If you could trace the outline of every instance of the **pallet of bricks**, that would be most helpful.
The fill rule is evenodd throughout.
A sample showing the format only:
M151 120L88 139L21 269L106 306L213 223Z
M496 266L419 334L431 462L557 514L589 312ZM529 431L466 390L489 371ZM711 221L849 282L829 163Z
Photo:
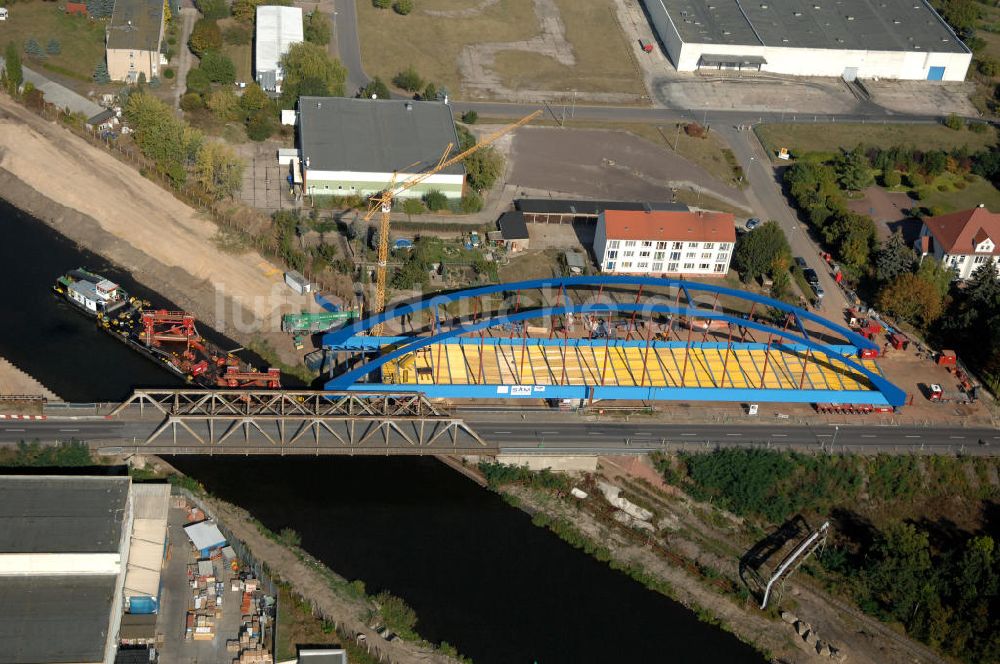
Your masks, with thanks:
M269 664L274 660L264 644L263 621L258 608L257 598L260 593L258 580L251 578L247 578L242 580L233 582L234 590L242 591L241 604L241 627L238 639L227 642L227 651L239 654L233 659L234 664Z
M187 637L194 640L213 640L216 635L216 625L221 621L222 613L222 598L223 592L222 583L217 580L213 571L209 571L208 566L195 564L189 567L189 578L191 578L192 595L189 607L187 625Z

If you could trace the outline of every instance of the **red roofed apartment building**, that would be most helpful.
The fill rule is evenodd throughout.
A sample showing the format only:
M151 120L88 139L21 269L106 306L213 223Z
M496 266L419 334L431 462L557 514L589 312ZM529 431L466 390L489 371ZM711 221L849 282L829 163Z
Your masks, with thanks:
M734 216L730 213L679 211L625 211L608 209L599 215L594 240L594 253L602 272L630 274L715 276L724 277L728 272L735 240Z
M956 271L958 280L968 279L977 268L988 263L996 266L1000 250L1000 215L981 206L973 209L940 216L925 218L918 238L915 243L915 249L921 257L930 255Z

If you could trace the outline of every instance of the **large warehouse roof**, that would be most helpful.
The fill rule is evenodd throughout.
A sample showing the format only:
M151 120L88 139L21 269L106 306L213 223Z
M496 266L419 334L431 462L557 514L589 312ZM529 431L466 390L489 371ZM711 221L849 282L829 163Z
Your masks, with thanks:
M288 51L292 44L304 41L302 8L283 6L258 6L256 16L256 35L255 72L277 71L281 59Z
M115 593L116 576L61 576L0 576L0 645L0 664L11 664L24 662L45 663L68 662L104 662L111 609Z
M359 99L339 97L299 97L299 123L302 152L309 170L390 173L397 171L412 173L433 166L449 143L457 148L459 143L450 107L444 102ZM465 171L459 163L442 170L445 174L461 174Z
M158 0L115 0L110 24L107 30L107 48L111 49L159 51L164 2Z
M665 8L684 42L713 44L884 51L967 52L966 48L925 0L645 0L651 3L659 3Z
M130 480L126 477L0 476L0 553L118 553L127 502Z

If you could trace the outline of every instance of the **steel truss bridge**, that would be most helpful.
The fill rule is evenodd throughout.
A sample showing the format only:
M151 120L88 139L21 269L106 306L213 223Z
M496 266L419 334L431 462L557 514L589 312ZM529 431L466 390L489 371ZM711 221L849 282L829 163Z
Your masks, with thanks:
M108 419L135 419L158 418L161 422L146 436L122 447L122 451L153 454L265 454L288 455L370 454L495 454L496 447L487 443L460 419L452 416L418 393L344 393L315 391L140 389L107 415Z
M420 391L433 398L477 399L539 398L759 402L795 402L864 405L892 409L905 405L906 393L886 379L874 359L861 355L877 355L878 345L849 329L814 313L765 296L715 285L661 278L622 276L581 276L492 285L439 294L420 301L398 305L324 336L323 347L345 359L326 386L335 391L399 390L405 392ZM366 336L384 324L422 319L429 322L410 336Z

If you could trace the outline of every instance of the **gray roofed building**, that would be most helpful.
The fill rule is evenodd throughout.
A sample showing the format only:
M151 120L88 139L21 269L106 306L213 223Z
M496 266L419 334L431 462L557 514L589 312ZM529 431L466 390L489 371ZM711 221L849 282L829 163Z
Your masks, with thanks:
M109 624L116 588L116 576L106 575L68 576L0 576L0 650L0 664L18 664L26 662L41 664L69 662L79 663L106 662Z
M140 51L159 51L162 32L163 12L163 3L159 0L116 0L114 6L110 23L107 29L107 48Z
M130 485L129 478L41 476L5 476L0 479L0 553L111 553L119 550Z
M459 142L450 106L442 102L360 99L338 97L301 97L299 101L300 135L304 157L310 160L309 168L321 170L343 170L391 173L395 170L416 172L433 166L449 143L457 147ZM446 168L444 173L465 173L461 164Z
M297 660L298 664L348 664L347 654L345 650L338 648L300 647L298 651L298 655Z

